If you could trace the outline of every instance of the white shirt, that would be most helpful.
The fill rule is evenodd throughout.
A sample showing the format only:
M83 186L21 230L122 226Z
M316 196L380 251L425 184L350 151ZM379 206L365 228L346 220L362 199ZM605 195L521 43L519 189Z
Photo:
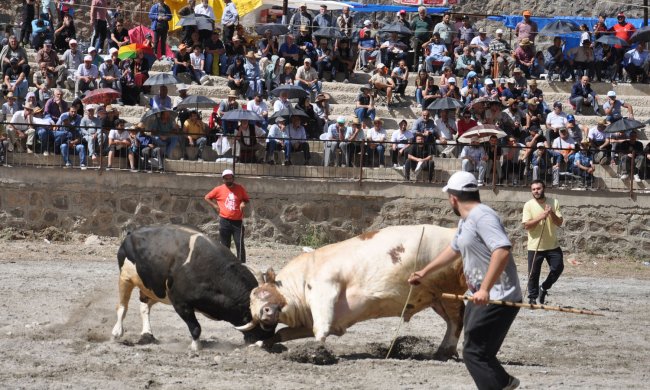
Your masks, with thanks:
M256 113L261 116L262 116L264 112L268 112L268 106L263 100L258 104L256 103L254 99L247 102L247 108L248 110Z
M206 16L210 19L214 21L215 19L215 15L212 7L208 5L203 6L203 3L196 5L194 9L194 13L198 15L204 15Z
M471 40L470 45L475 45L480 47L483 51L487 51L490 43L492 39L486 36L485 40L481 40L481 39L480 35L477 35Z
M392 133L391 140L391 142L395 143L399 142L396 147L400 149L408 146L407 142L412 139L414 135L411 131L407 130L402 133L400 130L397 130Z
M89 68L86 68L85 63L82 63L77 69L76 76L79 77L92 77L97 78L99 74L98 68L95 64L91 64Z
M285 108L289 108L291 105L290 101L289 100L283 101L281 99L277 99L274 103L273 107L273 111L276 112L277 112Z
M197 56L193 51L190 55L190 62L194 69L197 70L202 70L201 61L205 61L205 55L201 53Z
M435 124L435 131L437 135L442 137L447 140L453 140L454 136L457 132L457 127L455 121L448 118L446 125L441 118L437 117L434 122ZM455 132L452 134L451 130L452 128Z
M386 136L387 136L386 130L382 128L378 129L374 127L369 130L368 135L368 140L370 140L376 142L382 142L386 140Z
M285 131L282 131L278 125L274 124L274 125L270 126L268 132L269 130L268 136L266 140L267 144L271 139L278 139L276 140L284 139L288 137L288 135L286 132L286 128L285 126Z
M560 112L559 114L554 113L556 112L552 112L547 115L546 122L546 126L554 128L563 128L567 127L568 122L566 118L566 114L564 112Z

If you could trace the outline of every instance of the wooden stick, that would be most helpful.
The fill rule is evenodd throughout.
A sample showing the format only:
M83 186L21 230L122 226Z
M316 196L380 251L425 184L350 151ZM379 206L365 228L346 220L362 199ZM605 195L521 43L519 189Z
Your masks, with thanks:
M490 304L523 308L534 309L539 309L543 310L564 312L569 313L590 315L599 316L604 316L604 314L594 312L589 310L579 309L566 308L558 306L550 306L546 305L530 304L515 302L499 300L489 300L488 303ZM448 299L473 301L473 297L469 296L459 295L455 294L443 293L441 297Z

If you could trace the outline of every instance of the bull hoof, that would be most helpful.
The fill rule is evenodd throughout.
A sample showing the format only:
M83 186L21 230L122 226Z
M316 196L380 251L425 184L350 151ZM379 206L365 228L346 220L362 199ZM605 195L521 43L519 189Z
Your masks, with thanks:
M190 347L191 351L196 352L200 351L202 348L202 346L200 340L192 340Z
M445 361L452 359L458 360L459 356L456 348L455 347L451 347L445 348L440 347L434 354L433 356L434 360Z
M137 343L139 345L144 345L155 344L157 343L157 339L150 333L145 333L141 334L140 338Z

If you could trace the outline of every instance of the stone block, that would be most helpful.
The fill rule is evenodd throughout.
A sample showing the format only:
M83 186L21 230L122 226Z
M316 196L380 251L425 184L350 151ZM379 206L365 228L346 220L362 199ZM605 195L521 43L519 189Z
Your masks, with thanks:
M58 214L52 211L46 211L43 215L43 221L51 225L55 225L58 220Z
M302 213L305 217L311 221L316 222L320 222L328 220L330 218L330 214L329 209L319 204L312 203L308 203L302 207ZM340 207L336 207L332 208L331 215L334 218L343 216L347 213L347 209L344 205L340 205Z
M184 213L187 211L188 205L188 198L176 198L173 202L172 213L175 214L179 214Z
M123 198L119 200L119 204L120 204L119 210L126 213L131 215L135 214L139 202L138 200L133 198L134 197L129 197L127 198Z

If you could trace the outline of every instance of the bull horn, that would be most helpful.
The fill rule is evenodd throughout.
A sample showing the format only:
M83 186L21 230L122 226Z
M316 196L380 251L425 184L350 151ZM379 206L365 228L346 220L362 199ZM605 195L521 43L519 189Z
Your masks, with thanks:
M243 265L253 274L258 284L258 286L264 284L263 275L263 273L259 270L256 269L249 265L244 263Z
M234 327L239 331L243 331L241 332L249 331L255 328L257 324L256 325L256 321L253 320L248 323L244 325Z

